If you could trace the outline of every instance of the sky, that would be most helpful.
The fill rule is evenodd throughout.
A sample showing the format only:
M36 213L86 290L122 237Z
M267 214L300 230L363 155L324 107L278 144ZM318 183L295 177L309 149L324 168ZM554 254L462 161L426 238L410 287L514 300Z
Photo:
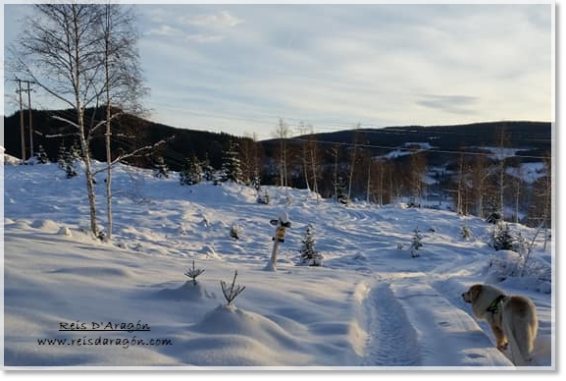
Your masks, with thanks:
M461 4L413 5L360 4L356 5L316 4L310 5L234 4L176 5L136 4L137 25L141 35L138 43L145 83L151 91L143 103L150 110L149 119L176 127L225 132L238 135L257 134L261 139L271 137L281 118L297 133L300 122L311 126L319 133L353 128L359 123L363 128L409 125L438 125L507 120L553 121L553 94L552 5L465 5ZM15 42L18 32L18 20L29 12L30 5L5 5L5 45ZM5 112L10 115L17 107L5 95ZM51 102L37 93L37 104L49 109ZM6 93L13 98L14 83L5 82Z

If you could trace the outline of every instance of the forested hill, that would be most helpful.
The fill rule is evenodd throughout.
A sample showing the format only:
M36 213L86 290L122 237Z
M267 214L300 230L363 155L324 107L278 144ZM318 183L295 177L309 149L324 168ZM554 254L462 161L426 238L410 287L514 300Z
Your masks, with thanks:
M464 150L473 150L478 147L499 147L502 143L500 139L503 131L504 138L503 146L523 149L522 156L547 156L551 149L552 130L550 122L510 121L504 122L492 122L461 125L439 126L419 126L389 127L378 129L357 129L315 134L315 138L319 142L330 146L334 143L359 144L371 149L375 155L384 155L393 150L411 143L428 143L438 151L454 152ZM266 143L275 144L277 140ZM298 139L307 139L305 135Z
M522 156L545 156L551 151L551 122L506 121L446 126L420 126L390 127L378 129L357 129L315 134L315 139L319 142L325 161L330 160L327 150L336 143L342 143L342 150L346 150L354 143L362 145L371 150L374 155L384 155L399 147L405 146L409 143L429 143L435 150L429 158L430 165L435 161L442 161L445 153L463 150L472 150L476 147L487 146L496 147L500 146L500 133L503 128L505 139L504 146L524 149ZM208 157L215 168L220 168L223 154L228 151L231 139L243 147L249 139L227 134L176 128L153 122L141 118L125 115L113 122L113 150L129 151L137 147L154 143L162 139L170 139L160 153L172 170L179 170L183 163L184 157L194 154L201 159ZM64 122L53 118L55 114L72 120L74 112L70 110L61 111L32 111L34 131L34 151L42 144L51 160L55 160L61 143L70 146L77 138L72 136L73 128ZM8 154L21 158L20 127L19 112L4 118L5 138L4 144ZM95 134L92 146L93 155L96 159L105 160L103 128ZM264 158L275 157L278 145L277 138L261 142ZM103 114L90 109L85 113L95 121L102 120ZM299 146L306 136L289 139L290 147ZM146 160L140 159L135 164L142 166L149 165ZM29 154L29 134L26 130L26 139ZM27 126L28 111L23 113ZM277 126L265 126L274 131Z

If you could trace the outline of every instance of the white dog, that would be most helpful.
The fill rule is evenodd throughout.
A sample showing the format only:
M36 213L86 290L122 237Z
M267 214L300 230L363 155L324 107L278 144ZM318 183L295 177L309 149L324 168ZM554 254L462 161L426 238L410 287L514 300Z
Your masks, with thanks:
M529 298L522 296L508 296L499 288L488 285L475 284L468 291L462 294L463 301L471 304L473 313L477 319L485 319L489 324L495 336L497 343L497 348L503 352L509 344L512 362L517 366L524 366L528 365L536 336L538 327L538 323L535 306Z

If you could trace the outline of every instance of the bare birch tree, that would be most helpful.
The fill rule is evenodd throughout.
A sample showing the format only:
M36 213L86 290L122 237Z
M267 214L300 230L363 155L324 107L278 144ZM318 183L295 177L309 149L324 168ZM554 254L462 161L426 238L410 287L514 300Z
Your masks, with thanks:
M136 46L138 36L133 27L134 15L132 10L123 6L108 3L101 6L101 17L99 21L100 33L102 37L102 44L104 71L104 79L102 88L106 99L106 117L105 122L106 128L105 139L107 162L106 194L107 208L107 231L106 238L111 241L113 228L112 209L112 170L113 160L111 146L112 131L111 130L112 120L125 111L138 114L142 111L139 101L146 91L142 84L139 56Z
M357 164L357 153L359 141L359 134L360 124L358 123L354 131L353 136L353 141L352 145L353 147L350 152L350 167L348 183L348 200L352 199L351 198L352 187L356 164Z
M275 138L279 139L279 175L280 185L284 187L288 186L288 150L287 141L289 137L290 133L290 127L285 123L283 119L280 119L277 127L274 133Z
M95 86L102 73L100 62L100 36L96 30L100 16L100 8L92 5L76 3L72 4L34 4L35 15L27 20L27 27L17 44L11 50L13 70L34 81L39 87L59 101L76 111L76 121L60 117L59 118L75 128L78 137L85 166L85 177L90 209L90 229L95 236L99 235L96 216L96 204L89 141L96 128L87 129L85 122L85 108L94 105L99 98L100 92Z
M85 164L85 178L89 204L90 228L93 235L102 238L97 222L96 196L94 190L95 176L91 160L90 142L102 128L106 125L106 135L108 170L119 160L111 160L110 139L110 122L117 114L112 115L113 106L119 104L118 100L122 100L122 105L127 103L134 104L143 90L139 75L139 65L134 47L137 40L131 32L131 14L116 5L108 4L104 5L72 3L74 4L34 4L35 15L27 19L27 27L17 43L10 50L10 69L32 80L43 90L59 102L75 110L76 119L58 116L54 117L73 127L80 143L81 156ZM97 108L103 103L106 107L106 115L104 120L96 122L94 118ZM89 125L84 111L90 107L94 109ZM111 202L110 177L107 181L107 200ZM108 204L109 231L111 231L111 204ZM134 156L133 153L124 156Z
M320 167L321 166L320 162L321 160L319 152L318 145L314 132L314 128L310 125L310 132L308 140L309 142L308 146L309 158L309 162L311 167L311 171L313 188L317 198L317 203L319 200L319 193L318 182Z
M310 143L309 139L303 139L301 143L301 147L299 152L299 159L301 163L302 170L305 183L307 189L310 193L311 189L309 182L309 177L308 173L309 169L309 159L310 155L309 148L309 143ZM304 138L308 131L308 127L301 121L297 127L298 134Z

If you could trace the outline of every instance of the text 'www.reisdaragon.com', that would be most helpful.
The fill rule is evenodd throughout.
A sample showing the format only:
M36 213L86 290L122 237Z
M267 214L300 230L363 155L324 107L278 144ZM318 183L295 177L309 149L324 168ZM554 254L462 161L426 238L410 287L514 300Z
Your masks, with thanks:
M136 337L130 338L114 338L90 337L84 336L83 338L75 339L67 339L47 338L37 339L38 345L41 346L98 346L117 346L126 349L138 346L169 346L173 345L171 339L136 339Z

